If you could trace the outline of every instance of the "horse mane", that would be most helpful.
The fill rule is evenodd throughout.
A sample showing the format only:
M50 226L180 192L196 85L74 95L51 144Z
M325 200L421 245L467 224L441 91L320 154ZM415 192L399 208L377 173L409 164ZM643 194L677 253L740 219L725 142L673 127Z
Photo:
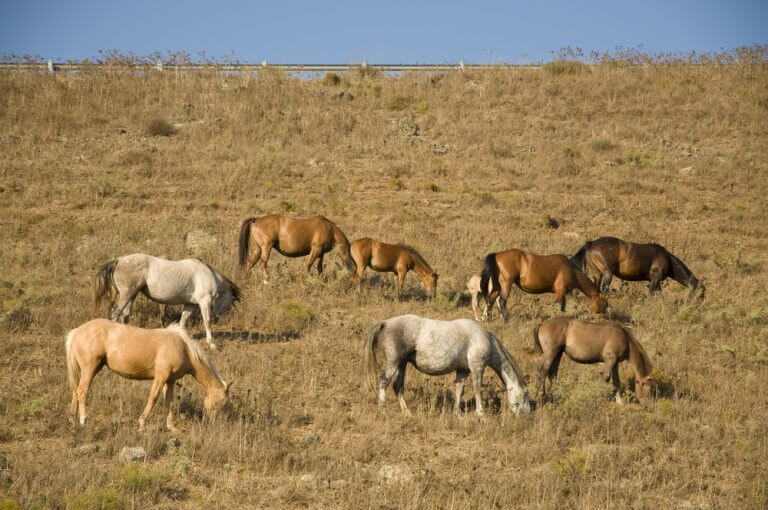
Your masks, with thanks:
M224 283L228 286L233 298L233 302L239 302L241 298L241 289L231 280L226 276L222 274L217 271L209 264L205 261L197 257L197 260L202 263L214 274L223 280Z
M428 263L420 253L413 247L409 245L402 243L398 243L399 246L405 249L425 267L429 272L434 274L434 271Z
M676 281L687 286L692 284L695 288L698 284L698 280L682 261L677 257L671 253L665 248L662 246L656 245L663 249L670 259L672 272L672 278Z
M576 278L578 287L587 297L591 298L595 295L599 295L600 293L599 289L595 285L578 267L573 266L573 271Z
M208 367L218 380L224 385L224 380L217 368L213 363L209 356L205 353L201 346L189 336L187 330L178 323L173 323L164 328L166 330L178 334L184 341L188 348L190 355L199 363L203 364Z
M497 347L502 355L502 362L510 367L518 380L518 382L522 387L528 389L522 372L505 346L492 333L488 332L488 336Z
M646 352L640 343L636 338L631 328L623 325L621 327L627 337L628 340L631 345L631 351L634 350L638 353L646 374L650 375L653 369L652 363Z

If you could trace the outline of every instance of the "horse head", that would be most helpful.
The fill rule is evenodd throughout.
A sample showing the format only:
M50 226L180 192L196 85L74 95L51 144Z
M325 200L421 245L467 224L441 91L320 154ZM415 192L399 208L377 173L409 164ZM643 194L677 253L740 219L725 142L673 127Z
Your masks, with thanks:
M690 279L691 290L689 295L690 299L696 296L698 290L698 299L703 299L705 295L706 289L703 278L699 279L692 275Z
M204 407L207 414L211 420L215 420L218 415L223 408L227 401L229 396L229 391L234 381L232 380L229 382L224 382L222 387L214 387L212 386L207 389L204 401Z
M589 308L592 314L600 314L605 313L608 303L606 298L597 294L590 302Z
M234 304L240 301L241 293L239 287L226 277L222 277L217 289L217 295L214 301L212 313L214 320L228 311L234 306Z
M425 285L427 293L430 298L436 296L436 291L439 275L435 271L426 277L425 281Z
M521 385L513 388L509 388L507 397L510 409L517 415L521 413L531 413L531 405L527 389L526 387Z

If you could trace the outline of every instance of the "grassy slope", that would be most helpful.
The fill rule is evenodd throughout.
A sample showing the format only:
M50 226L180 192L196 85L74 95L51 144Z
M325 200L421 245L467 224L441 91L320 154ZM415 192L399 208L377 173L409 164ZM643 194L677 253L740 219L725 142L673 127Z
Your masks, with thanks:
M765 506L766 500L768 313L766 278L768 163L768 70L763 66L652 66L633 68L605 65L584 73L557 75L536 69L382 78L349 74L339 83L290 80L274 72L253 80L167 73L136 77L119 71L74 77L0 74L0 231L5 242L0 254L3 341L0 345L0 491L23 505L91 507L108 501L120 505L296 507L421 508L512 506ZM519 420L504 410L484 420L452 414L452 377L428 378L409 369L405 393L416 417L402 418L390 393L389 412L377 413L374 393L360 381L362 339L374 321L407 312L447 319L471 316L462 287L488 252L515 246L540 253L573 253L585 239L602 235L662 243L707 281L707 300L693 305L674 281L649 300L645 284L615 284L610 299L612 317L631 322L656 365L663 396L655 401L615 406L597 368L563 362L554 402ZM89 280L101 262L136 250L176 258L191 256L183 240L189 230L207 231L220 241L198 254L234 277L238 225L243 216L275 212L328 215L353 239L365 236L414 244L441 275L438 299L423 302L417 277L408 276L409 299L395 303L391 277L370 278L362 293L356 294L335 253L326 258L328 281L300 278L300 262L273 254L271 286L251 280L243 304L214 328L235 333L213 357L225 376L238 379L228 422L201 423L201 391L190 378L180 392L181 450L167 451L160 412L152 413L150 431L139 435L136 423L149 387L105 372L94 381L88 428L74 431L68 423L63 348L65 331L92 317ZM490 324L532 380L538 360L528 352L533 326L556 312L551 297L515 294L510 298L511 322ZM405 485L383 483L376 475L383 464L411 465L417 477ZM145 445L148 463L130 469L114 460L122 445ZM157 327L159 307L139 298L134 323ZM180 125L173 137L149 136L146 128L158 117ZM505 404L498 381L487 372L484 397ZM586 299L573 295L567 312L585 315ZM101 449L88 455L77 448L95 442ZM316 475L320 485L298 479L309 472Z

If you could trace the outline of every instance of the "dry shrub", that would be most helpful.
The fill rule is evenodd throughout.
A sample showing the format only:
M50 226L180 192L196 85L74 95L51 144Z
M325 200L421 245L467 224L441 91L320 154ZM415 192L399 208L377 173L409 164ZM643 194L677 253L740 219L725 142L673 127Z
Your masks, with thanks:
M171 136L177 132L174 126L166 120L161 118L154 118L149 122L147 126L146 131L149 136L162 136L167 137Z

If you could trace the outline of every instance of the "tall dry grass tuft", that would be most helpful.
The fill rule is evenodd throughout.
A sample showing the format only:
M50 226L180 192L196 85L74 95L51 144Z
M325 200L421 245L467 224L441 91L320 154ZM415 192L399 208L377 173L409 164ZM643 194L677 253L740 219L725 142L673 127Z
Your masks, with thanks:
M593 55L589 72L553 73L541 68L477 70L384 77L369 67L340 75L338 83L296 79L269 68L252 77L153 71L151 58L137 61L147 69L137 74L115 54L79 74L0 73L0 230L7 241L0 253L0 360L0 493L5 504L23 507L197 507L205 505L265 507L587 507L626 506L759 508L766 505L768 479L764 468L768 415L763 389L768 381L768 303L766 299L768 159L764 84L768 82L765 48L755 46L706 57L645 55L632 51ZM480 271L485 253L514 247L541 253L573 254L584 241L604 235L663 244L708 284L704 301L688 301L687 291L671 281L653 298L641 282L615 282L609 297L611 318L631 324L656 367L657 399L620 407L607 400L610 390L596 369L563 361L551 404L539 406L529 419L518 419L503 409L503 391L490 376L482 394L492 412L486 421L453 414L453 377L426 377L408 369L406 397L415 417L376 411L376 394L360 383L363 342L375 322L405 312L446 319L471 316L465 282ZM213 327L223 351L211 354L226 379L237 379L225 420L203 421L202 393L183 379L177 393L179 444L164 431L161 411L154 412L144 435L136 430L148 385L101 372L93 381L88 428L72 430L65 415L69 401L63 348L65 332L91 318L90 282L100 263L137 250L173 258L198 256L235 278L239 220L274 212L328 215L351 240L364 236L416 245L441 276L437 298L425 301L419 279L409 276L403 301L396 301L390 276L370 272L358 294L335 250L325 257L326 277L302 277L302 262L272 253L270 286L255 277L243 285L244 301ZM539 361L528 350L532 326L558 313L550 295L535 296L514 292L508 305L512 320L487 325L515 357L532 387ZM139 296L131 322L147 327L160 327L160 307ZM148 460L130 468L116 461L123 445L143 445ZM154 136L147 126L160 114L179 128L175 136ZM216 238L203 248L184 245L193 229ZM585 300L575 295L566 312L584 316ZM561 54L561 60L583 61L578 49ZM620 379L632 383L631 372L623 366Z

